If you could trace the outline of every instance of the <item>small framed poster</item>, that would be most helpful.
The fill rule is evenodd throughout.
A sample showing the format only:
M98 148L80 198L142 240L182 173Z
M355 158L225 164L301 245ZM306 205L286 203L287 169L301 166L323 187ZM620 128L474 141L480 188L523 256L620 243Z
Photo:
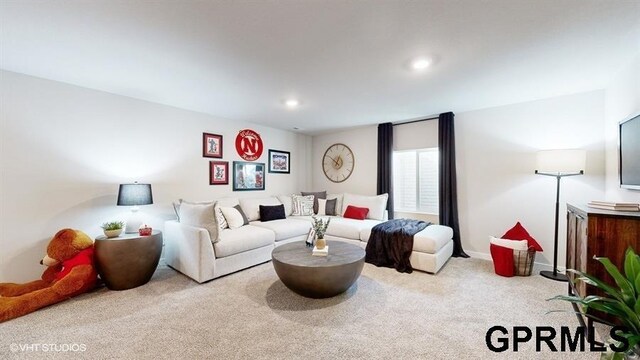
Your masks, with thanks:
M203 157L216 158L223 158L223 137L222 135L207 133L203 133Z
M228 185L229 183L228 169L229 165L227 161L209 161L209 175L210 185Z
M268 153L269 161L269 173L277 173L290 174L290 152L277 150L269 149Z
M240 161L233 161L233 191L240 191L265 190L265 164L263 163L246 162Z

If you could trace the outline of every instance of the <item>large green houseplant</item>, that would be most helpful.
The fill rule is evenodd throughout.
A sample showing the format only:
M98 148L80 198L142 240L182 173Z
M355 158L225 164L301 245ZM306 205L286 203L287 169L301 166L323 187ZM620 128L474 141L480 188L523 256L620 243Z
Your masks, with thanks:
M626 330L617 333L628 340L630 348L640 355L640 258L632 248L628 248L625 254L624 267L624 276L608 258L593 257L602 264L615 281L617 286L612 286L593 276L576 270L568 270L578 275L574 282L582 281L603 291L608 296L600 296L592 295L584 297L576 296L566 296L560 295L553 298L555 300L562 300L581 305L585 310L590 308L607 314L619 320ZM619 352L613 359L623 359L625 355ZM592 319L600 320L592 315L586 314Z

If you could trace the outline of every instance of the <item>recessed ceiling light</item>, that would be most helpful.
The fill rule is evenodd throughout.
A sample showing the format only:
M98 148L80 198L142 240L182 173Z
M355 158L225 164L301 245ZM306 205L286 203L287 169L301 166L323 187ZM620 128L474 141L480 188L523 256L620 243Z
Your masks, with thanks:
M427 58L415 58L411 63L411 68L416 71L422 71L429 67L431 64L431 60Z
M299 100L295 99L286 99L284 103L286 107L293 109L294 108L298 107L300 104Z

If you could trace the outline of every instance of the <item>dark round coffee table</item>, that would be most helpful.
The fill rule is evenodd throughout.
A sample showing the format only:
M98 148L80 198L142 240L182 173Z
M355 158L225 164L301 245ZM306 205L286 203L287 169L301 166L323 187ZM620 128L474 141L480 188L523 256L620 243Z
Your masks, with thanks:
M124 234L115 238L107 238L101 235L95 239L95 260L98 273L109 289L114 290L124 290L134 288L147 283L153 275L158 265L162 250L163 243L162 232L154 230L150 236L141 236L137 234Z
M335 296L346 291L358 278L364 266L365 251L359 246L339 241L327 241L329 248L328 257L312 256L312 249L307 247L304 241L290 243L276 247L271 254L275 271L282 282L291 290L303 296L313 298L325 298Z

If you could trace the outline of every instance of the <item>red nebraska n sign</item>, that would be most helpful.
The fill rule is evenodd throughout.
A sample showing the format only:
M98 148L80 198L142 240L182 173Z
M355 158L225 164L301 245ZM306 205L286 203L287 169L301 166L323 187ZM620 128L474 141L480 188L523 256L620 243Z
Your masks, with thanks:
M236 149L238 153L244 160L249 161L254 161L258 159L262 154L264 146L261 138L259 134L254 131L250 129L244 129L239 132L236 138L235 143Z

